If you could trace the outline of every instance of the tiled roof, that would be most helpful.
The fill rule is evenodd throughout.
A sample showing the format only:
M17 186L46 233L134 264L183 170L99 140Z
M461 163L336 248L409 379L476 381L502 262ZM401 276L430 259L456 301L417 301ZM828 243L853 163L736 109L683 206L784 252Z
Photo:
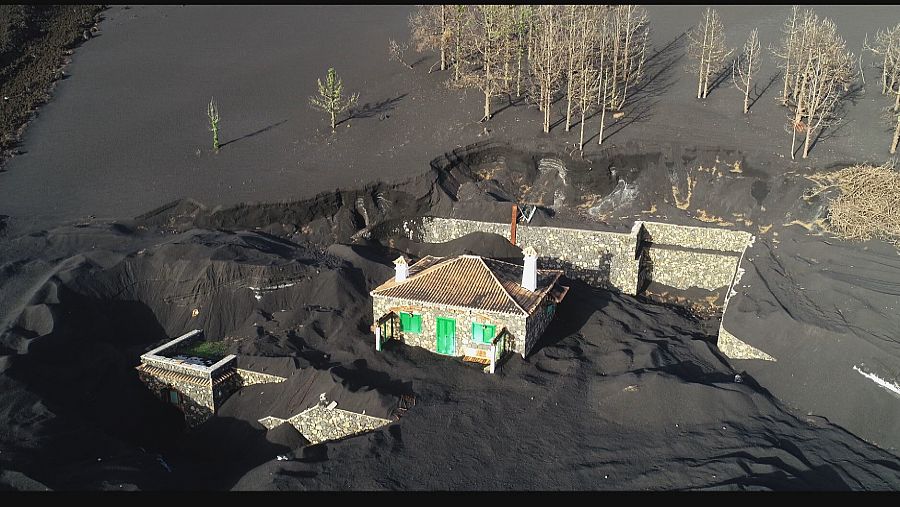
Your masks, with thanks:
M184 373L165 369L144 363L134 368L159 379L181 382L186 382L208 387L211 383L209 378L191 375Z
M397 283L393 277L370 293L377 295L458 307L472 308L495 312L529 315L540 302L542 297L554 287L563 271L557 270L537 270L537 290L533 292L521 287L523 266L472 255L462 255L457 257L445 258L427 256L411 266L407 280Z

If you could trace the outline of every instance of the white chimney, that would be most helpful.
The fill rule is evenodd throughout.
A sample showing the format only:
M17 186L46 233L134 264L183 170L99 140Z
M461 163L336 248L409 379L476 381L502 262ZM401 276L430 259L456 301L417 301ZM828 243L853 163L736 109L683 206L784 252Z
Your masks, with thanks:
M399 256L394 262L395 266L395 281L399 283L405 281L408 277L408 264L406 260L403 256Z
M523 250L524 258L524 265L522 281L522 287L530 291L536 291L536 273L537 269L536 265L537 257L537 253L533 247L529 246Z

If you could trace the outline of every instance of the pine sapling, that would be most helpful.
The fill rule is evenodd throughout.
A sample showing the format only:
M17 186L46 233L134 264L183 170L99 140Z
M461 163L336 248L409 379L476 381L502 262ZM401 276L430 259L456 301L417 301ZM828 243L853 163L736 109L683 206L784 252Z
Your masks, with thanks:
M330 120L333 134L336 130L336 116L340 114L353 106L357 103L359 95L354 94L347 98L344 97L342 81L333 68L329 68L327 74L325 83L317 78L319 96L311 96L309 100L312 107L325 113L330 116Z
M212 97L208 107L207 112L210 124L210 130L213 134L213 147L217 152L220 147L218 137L219 110Z

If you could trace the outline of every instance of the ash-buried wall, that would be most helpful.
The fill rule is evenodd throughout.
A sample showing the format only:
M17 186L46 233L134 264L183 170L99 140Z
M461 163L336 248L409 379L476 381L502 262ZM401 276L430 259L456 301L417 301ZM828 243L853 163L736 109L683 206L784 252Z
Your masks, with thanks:
M637 221L629 232L578 229L518 224L516 242L518 247L531 246L538 250L540 267L563 269L570 278L580 279L592 285L615 289L627 294L635 295L644 281L652 281L672 288L685 290L694 287L710 291L720 291L730 287L742 253L752 236L746 232L715 228L687 226ZM509 237L511 224L436 217L417 217L381 225L371 232L377 237L403 236L417 242L444 243L474 232L487 232Z
M516 245L520 247L531 246L539 253L539 267L547 269L563 269L569 277L583 280L589 284L613 288L625 293L634 295L636 290L639 264L636 254L638 227L634 227L631 232L622 232L576 229L518 224L517 229ZM506 237L510 236L510 224L435 217L419 217L385 225L372 232L377 237L388 237L392 235L401 235L417 242L434 243L444 243L474 232L494 233Z
M645 232L641 247L647 255L651 272L645 274L651 281L677 289L686 290L694 287L710 291L729 289L739 263L741 254L749 243L751 236L748 232L714 228L674 225L655 222L641 222Z

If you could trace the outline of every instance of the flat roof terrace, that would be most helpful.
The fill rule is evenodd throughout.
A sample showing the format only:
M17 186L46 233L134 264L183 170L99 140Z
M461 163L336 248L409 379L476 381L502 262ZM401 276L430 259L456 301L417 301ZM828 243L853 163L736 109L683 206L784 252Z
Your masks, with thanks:
M212 379L217 373L221 373L223 369L234 368L236 363L236 356L232 354L225 355L223 346L218 342L209 342L204 340L203 330L198 329L189 332L141 355L141 362L146 364L180 373Z

